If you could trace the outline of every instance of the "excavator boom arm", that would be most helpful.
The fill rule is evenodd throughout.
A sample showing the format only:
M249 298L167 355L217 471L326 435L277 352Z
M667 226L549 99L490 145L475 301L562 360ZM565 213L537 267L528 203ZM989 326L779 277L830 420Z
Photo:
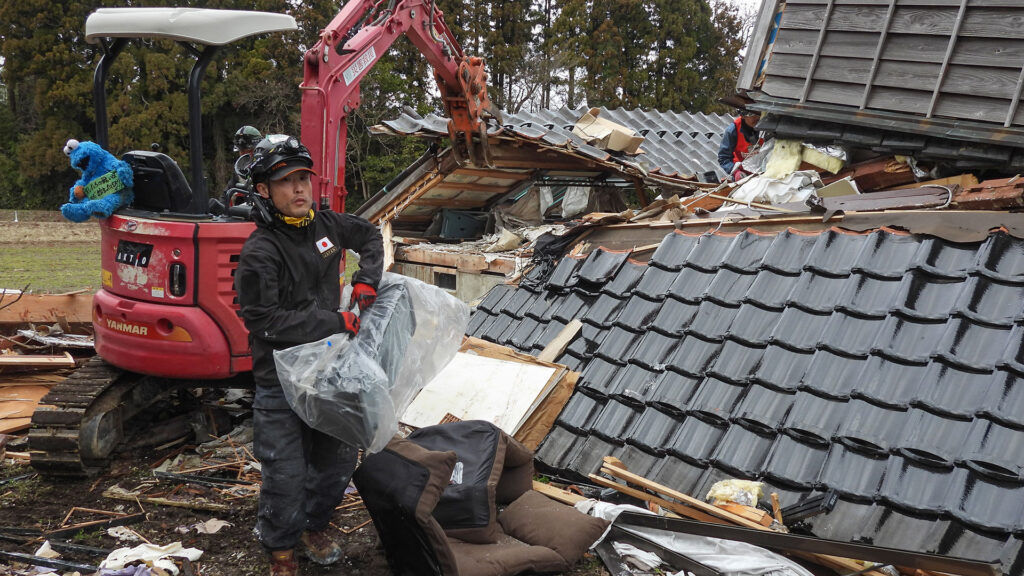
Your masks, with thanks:
M314 182L314 192L319 197L320 207L343 212L346 193L344 182L348 116L360 105L360 81L401 35L406 35L431 64L449 119L449 133L453 141L461 135L469 148L475 135L485 136L480 113L490 109L483 60L466 56L434 3L421 0L395 0L388 5L370 0L350 0L322 32L316 45L305 54L302 93L301 138L313 156L318 177Z

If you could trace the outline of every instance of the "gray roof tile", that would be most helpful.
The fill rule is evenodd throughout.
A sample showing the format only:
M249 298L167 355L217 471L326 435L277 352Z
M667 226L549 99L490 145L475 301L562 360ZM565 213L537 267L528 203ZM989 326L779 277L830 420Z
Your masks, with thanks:
M715 172L719 178L726 176L717 163L718 142L727 125L734 120L729 116L712 114L666 113L636 109L609 109L601 107L600 117L616 122L647 136L641 147L641 152L634 159L648 165L648 171L688 178L699 177L707 171ZM564 107L558 110L520 111L514 114L502 113L504 135L547 144L559 148L564 147L603 162L614 162L617 155L584 143L582 139L571 132L578 119L586 113L586 107L574 111ZM421 119L403 112L398 118L384 121L384 125L397 133L406 135L423 134L433 137L447 136L447 120L431 113ZM488 132L494 132L497 127L491 127Z
M575 314L586 327L561 358L582 370L576 392L537 454L538 466L567 478L583 479L609 455L625 456L649 477L700 497L717 478L759 478L793 501L815 490L836 490L841 496L836 509L805 522L815 536L878 542L905 549L1004 562L1004 570L1013 576L1023 575L1024 494L1024 242L997 230L983 242L959 243L884 229L855 234L836 228L822 232L670 234L649 264L625 260L615 272L597 264L612 252L561 262L549 282L536 281L525 299L501 285L485 297L470 323L469 334L537 351ZM580 302L592 298L588 312Z

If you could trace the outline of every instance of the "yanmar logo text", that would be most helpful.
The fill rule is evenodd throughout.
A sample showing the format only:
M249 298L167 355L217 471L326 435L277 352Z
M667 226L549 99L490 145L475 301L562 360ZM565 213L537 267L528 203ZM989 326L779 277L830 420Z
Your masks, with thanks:
M148 336L148 327L130 323L117 321L110 319L106 319L107 328L117 331L128 334L144 336Z

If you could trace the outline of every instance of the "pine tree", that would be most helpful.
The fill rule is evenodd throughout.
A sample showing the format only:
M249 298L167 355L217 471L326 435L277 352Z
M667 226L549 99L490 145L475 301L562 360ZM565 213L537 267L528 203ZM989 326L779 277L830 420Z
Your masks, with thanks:
M68 138L84 139L91 137L91 71L87 65L96 49L85 43L81 27L91 6L75 1L52 2L45 0L1 0L0 10L0 55L3 59L2 82L6 89L6 104L15 136L3 144L9 151L13 172L0 174L0 180L7 180L17 191L13 195L29 207L53 206L67 199L67 187L53 183L74 182L75 174L61 150Z
M589 15L590 7L588 0L562 0L552 25L551 47L550 52L560 58L566 81L565 101L568 107L574 109L585 101L584 90L583 71L590 39Z

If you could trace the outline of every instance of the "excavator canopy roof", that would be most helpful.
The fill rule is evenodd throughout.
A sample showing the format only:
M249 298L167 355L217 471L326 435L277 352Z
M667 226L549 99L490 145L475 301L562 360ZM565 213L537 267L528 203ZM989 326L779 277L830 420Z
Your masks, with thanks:
M89 15L86 22L86 41L96 43L105 38L158 38L193 42L206 45L223 45L248 36L264 33L294 30L298 28L292 16L268 12L185 8L101 8Z

